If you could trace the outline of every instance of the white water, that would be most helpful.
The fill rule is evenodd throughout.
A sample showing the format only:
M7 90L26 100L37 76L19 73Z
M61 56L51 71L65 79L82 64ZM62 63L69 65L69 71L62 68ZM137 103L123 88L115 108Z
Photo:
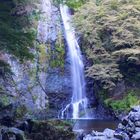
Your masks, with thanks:
M86 112L87 104L87 99L85 93L85 86L84 71L84 67L80 50L78 43L75 36L75 32L71 24L71 16L69 10L69 8L65 5L60 5L60 9L63 22L65 31L65 35L68 46L69 55L71 62L71 67L73 90L72 96L71 103L66 106L62 112L61 117L61 118L65 118L65 115L70 107L72 106L72 118L75 119L81 118L81 113L84 114L84 117L88 117ZM66 116L68 116L67 114Z

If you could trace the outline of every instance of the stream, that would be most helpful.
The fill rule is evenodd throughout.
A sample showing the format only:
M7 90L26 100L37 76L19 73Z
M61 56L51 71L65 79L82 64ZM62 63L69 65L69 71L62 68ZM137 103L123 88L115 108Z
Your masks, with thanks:
M76 120L75 125L74 123L73 131L77 132L84 131L85 133L89 133L94 130L94 131L98 131L100 132L105 131L103 130L107 128L111 129L115 129L114 130L117 128L118 122L118 121L111 120L107 120L91 119L86 119L88 120L84 119L78 119L80 120Z

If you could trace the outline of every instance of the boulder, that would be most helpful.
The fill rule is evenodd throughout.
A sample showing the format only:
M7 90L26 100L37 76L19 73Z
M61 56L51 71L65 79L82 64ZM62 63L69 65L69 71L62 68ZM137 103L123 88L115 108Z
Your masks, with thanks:
M116 131L114 134L114 138L116 138L120 140L130 140L129 136L124 132L123 131L118 133Z
M12 139L17 140L25 140L24 133L24 132L16 128L12 127L10 128L5 128L1 129L2 140L8 140Z
M140 106L135 106L133 107L132 108L132 112L140 112Z
M108 140L103 136L94 136L94 137L89 134L87 135L82 139L85 140Z
M136 132L140 132L140 127L136 127L135 130Z
M135 124L136 127L140 127L140 121L136 121Z
M95 131L93 130L91 134L93 136L105 136L104 133Z
M121 124L122 122L122 125L126 126L128 123L128 117L125 117L123 118Z
M108 138L112 138L114 135L114 133L115 131L111 129L106 128L108 129L106 129L103 131L104 135Z
M138 132L132 136L132 140L140 140L140 132Z

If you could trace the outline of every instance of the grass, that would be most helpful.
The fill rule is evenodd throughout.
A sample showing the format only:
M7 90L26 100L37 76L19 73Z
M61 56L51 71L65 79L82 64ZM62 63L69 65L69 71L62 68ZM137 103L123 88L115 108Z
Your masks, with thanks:
M130 111L131 107L137 105L139 105L140 103L140 97L139 99L138 94L136 90L129 90L131 91L127 91L129 92L127 93L122 97L119 98L121 99L117 99L113 98L115 99L110 98L105 100L105 104L109 107L110 107L115 111L121 112L123 111L127 112Z
M110 6L111 10L118 10L119 4L118 0L111 0L110 2Z

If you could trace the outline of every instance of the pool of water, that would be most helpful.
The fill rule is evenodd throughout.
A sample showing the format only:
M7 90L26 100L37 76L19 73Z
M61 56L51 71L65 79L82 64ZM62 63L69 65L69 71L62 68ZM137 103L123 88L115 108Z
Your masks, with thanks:
M81 120L75 120L74 127L73 126L73 131L79 131L83 130L85 132L91 132L93 130L101 132L105 130L104 129L108 128L110 129L114 129L114 130L116 129L119 122L118 121L110 120L99 120L95 119L91 120L93 119L88 120L84 119L79 119Z

